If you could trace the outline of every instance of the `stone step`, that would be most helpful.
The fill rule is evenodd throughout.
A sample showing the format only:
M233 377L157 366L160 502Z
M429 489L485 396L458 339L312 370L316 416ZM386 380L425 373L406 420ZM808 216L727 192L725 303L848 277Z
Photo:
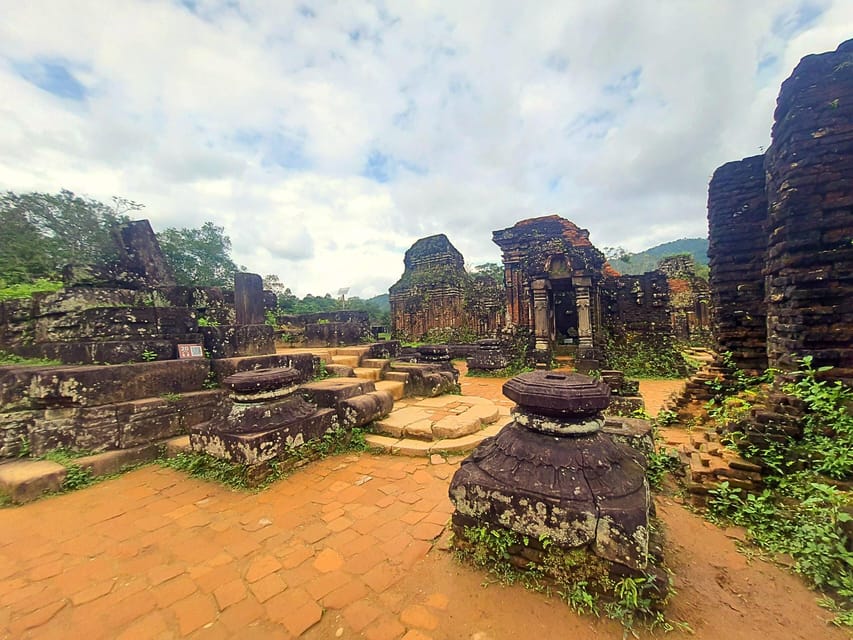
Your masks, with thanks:
M67 467L55 462L44 460L16 459L0 464L0 493L7 495L13 503L20 504L37 499L47 493L61 492L67 473ZM126 449L113 450L74 459L70 463L88 471L93 478L114 474L129 466L151 462L160 456L161 449L166 452L167 457L171 457L188 448L189 436L185 436Z
M405 387L405 383L388 379L375 382L375 386L377 390L384 390L390 392L395 401L402 399L404 397Z
M332 350L335 353L332 355L339 355L356 356L360 358L370 351L370 346L349 346L347 347L339 347Z
M355 367L353 370L357 378L374 381L380 381L381 377L381 371L380 369L365 367Z
M381 371L385 371L389 367L390 363L390 359L378 358L363 358L360 366L366 368L375 368Z
M409 381L409 373L405 372L397 371L388 371L383 374L383 380L399 382L406 383Z
M368 434L365 439L372 449L388 453L412 457L428 457L434 454L441 454L454 453L463 454L471 451L485 439L494 436L508 423L512 421L511 416L504 416L503 418L476 433L456 438L450 438L434 441L428 441L411 438L401 438L377 434Z
M360 367L360 357L356 355L331 355L331 364L339 364L351 367L355 369L356 368Z

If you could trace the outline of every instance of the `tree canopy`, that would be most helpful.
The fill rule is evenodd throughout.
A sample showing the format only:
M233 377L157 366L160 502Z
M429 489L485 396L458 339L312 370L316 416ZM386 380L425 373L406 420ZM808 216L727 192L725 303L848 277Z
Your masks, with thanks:
M112 206L63 190L56 194L38 193L17 194L9 191L0 197L0 287L31 283L40 279L59 280L64 266L68 264L106 265L117 257L117 246L112 233L113 227L130 220L126 213L141 210L144 205L114 196ZM200 228L170 228L156 234L162 250L179 284L203 286L233 286L233 274L239 269L230 256L231 242L222 227L206 221Z
M230 255L231 245L230 239L224 232L224 228L207 221L199 228L168 228L162 232L156 234L162 251L173 270L178 285L215 286L232 287L234 275L240 269L233 261Z
M100 263L115 257L115 245L111 236L111 227L128 220L125 212L142 208L140 204L114 197L112 207L95 200L78 196L71 191L63 190L56 194L38 193L16 194L8 191L0 197L0 277L7 285L30 282L39 278L57 279L64 265L73 263L84 264Z

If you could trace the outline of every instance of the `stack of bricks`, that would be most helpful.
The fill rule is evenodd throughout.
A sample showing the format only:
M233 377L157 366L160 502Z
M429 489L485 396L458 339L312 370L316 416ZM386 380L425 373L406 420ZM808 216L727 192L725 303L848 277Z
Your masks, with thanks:
M723 482L727 482L729 486L752 492L759 488L762 482L761 467L745 460L721 444L718 435L712 431L695 430L689 436L688 441L677 446L678 457L684 468L684 485L694 504L702 504L710 490L718 487Z

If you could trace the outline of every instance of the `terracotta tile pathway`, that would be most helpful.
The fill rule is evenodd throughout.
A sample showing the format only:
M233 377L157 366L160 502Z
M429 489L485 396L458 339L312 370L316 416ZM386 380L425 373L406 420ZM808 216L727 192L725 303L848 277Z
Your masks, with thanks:
M341 635L373 638L428 637L447 598L438 592L422 606L394 607L390 588L425 557L453 511L446 494L448 479L456 467L438 460L365 455L338 456L311 465L260 494L242 494L153 465L84 490L0 512L0 638L230 638L295 638L327 616L333 616Z

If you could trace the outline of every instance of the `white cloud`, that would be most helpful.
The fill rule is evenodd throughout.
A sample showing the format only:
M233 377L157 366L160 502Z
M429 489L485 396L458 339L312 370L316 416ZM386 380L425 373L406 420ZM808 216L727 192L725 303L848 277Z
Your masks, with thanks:
M849 35L853 6L848 2L777 0L660 3L613 0L601 2L306 2L119 0L113 2L42 0L0 2L0 187L18 191L70 189L106 200L117 194L143 203L155 229L215 222L231 236L235 261L260 274L277 273L295 292L322 294L350 285L352 295L368 296L388 289L402 271L403 252L420 236L444 232L472 264L500 258L490 233L524 218L557 212L590 229L594 243L637 250L662 241L704 234L707 181L716 167L766 147L779 85L802 55L833 49ZM86 93L84 101L56 95L32 83L64 82L49 74L58 67ZM20 65L36 70L25 80Z

